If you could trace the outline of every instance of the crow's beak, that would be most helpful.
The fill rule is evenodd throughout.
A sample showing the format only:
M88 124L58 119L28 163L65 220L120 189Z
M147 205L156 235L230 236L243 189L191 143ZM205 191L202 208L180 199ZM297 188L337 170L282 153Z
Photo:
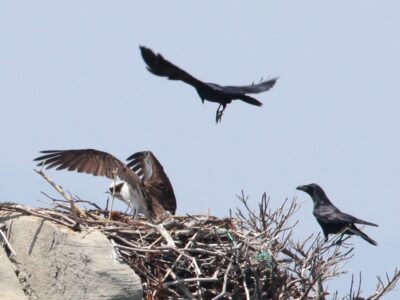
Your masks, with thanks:
M306 185L301 185L303 186L298 186L296 189L298 190L305 191L307 187Z

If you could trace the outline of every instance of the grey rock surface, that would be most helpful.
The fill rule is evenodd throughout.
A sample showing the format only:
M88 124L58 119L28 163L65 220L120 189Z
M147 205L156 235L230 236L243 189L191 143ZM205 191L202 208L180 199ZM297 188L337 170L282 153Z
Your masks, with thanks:
M25 280L31 292L30 299L142 299L143 293L140 278L126 265L119 262L113 250L112 244L101 232L94 230L75 232L68 228L33 216L16 216L11 218L0 218L0 223L5 222L10 242L16 253L17 266L20 270L20 275L25 277L19 281Z
M0 246L0 291L1 299L16 300L27 300L27 298L22 290L15 272L14 270L15 268L9 259L4 249Z

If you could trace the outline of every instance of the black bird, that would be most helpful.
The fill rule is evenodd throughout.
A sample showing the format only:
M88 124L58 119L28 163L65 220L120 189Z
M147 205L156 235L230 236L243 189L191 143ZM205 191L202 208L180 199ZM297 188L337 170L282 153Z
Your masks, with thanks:
M172 80L180 80L194 87L204 104L204 99L213 102L220 103L216 113L216 123L220 122L226 106L234 100L238 99L250 104L257 106L262 106L262 102L245 94L253 94L267 91L275 85L277 78L275 78L255 84L244 86L222 86L217 84L204 82L194 77L185 71L176 66L167 60L160 54L155 54L151 49L141 46L140 47L142 56L147 65L147 69L152 73L156 75L166 77Z
M348 214L342 212L332 204L321 187L319 185L312 183L314 184L305 185L297 187L297 189L305 192L310 195L313 201L314 205L313 213L322 228L326 241L329 234L336 234L343 231L344 234L357 235L373 245L377 245L377 243L356 227L355 224L359 224L375 226L379 225L358 219Z

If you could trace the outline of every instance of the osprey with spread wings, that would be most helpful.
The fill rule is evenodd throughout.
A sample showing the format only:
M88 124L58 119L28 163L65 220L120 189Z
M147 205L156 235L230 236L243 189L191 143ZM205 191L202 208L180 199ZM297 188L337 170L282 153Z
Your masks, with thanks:
M95 176L104 176L113 180L109 188L110 192L117 198L127 204L135 216L140 213L151 219L161 216L167 211L174 215L176 210L176 201L173 189L169 179L163 169L163 167L151 151L146 151L138 152L130 156L127 160L127 165L109 153L93 149L79 149L77 150L51 150L41 151L42 155L34 160L38 162L38 166L46 166L46 169L53 168L60 170L66 169L69 171L91 174Z

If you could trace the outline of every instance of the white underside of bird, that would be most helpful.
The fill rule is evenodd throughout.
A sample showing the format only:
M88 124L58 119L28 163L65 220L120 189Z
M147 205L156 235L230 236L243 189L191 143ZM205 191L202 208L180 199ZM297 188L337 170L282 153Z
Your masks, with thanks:
M109 191L112 196L120 200L125 203L128 207L128 212L136 217L139 213L145 215L146 217L150 217L150 212L148 208L148 204L146 203L145 196L140 185L134 188L126 182L121 180L112 181L109 187Z

